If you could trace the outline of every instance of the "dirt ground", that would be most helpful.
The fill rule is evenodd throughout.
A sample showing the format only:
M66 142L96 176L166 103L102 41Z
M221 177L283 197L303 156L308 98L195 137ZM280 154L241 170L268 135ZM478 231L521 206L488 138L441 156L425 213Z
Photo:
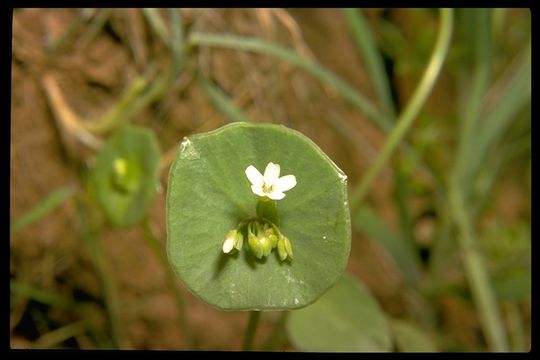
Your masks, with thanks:
M168 63L168 50L151 31L140 10L113 9L105 27L92 37L82 28L52 57L46 49L66 33L79 12L72 9L16 9L13 14L13 30L10 207L11 222L60 187L71 185L83 190L81 175L92 163L95 152L67 138L59 128L55 106L49 100L43 78L52 78L59 88L69 108L82 119L94 119L116 103L136 74L160 71ZM291 65L269 57L216 49L202 49L193 61L208 78L212 79L258 122L279 122L302 132L316 142L348 175L350 183L354 183L374 157L384 138L374 126L330 89L323 87L317 80ZM126 349L184 349L188 347L177 320L178 311L163 269L149 248L139 227L128 230L118 230L105 225L99 240L105 249L107 265L114 279L122 305L121 318L127 333ZM242 9L182 10L184 25L191 29L252 35L280 41L306 53L368 95L373 96L368 77L355 55L355 47L337 10L290 10L290 15L269 19L267 14ZM16 279L103 307L99 275L86 247L81 244L81 231L75 202L69 201L10 239L10 279ZM175 148L184 135L215 129L227 122L188 75L181 75L169 92L135 116L133 122L156 130L163 153ZM402 316L410 309L402 280L388 256L362 236L354 232L348 270L366 283L390 315ZM211 350L239 349L248 318L246 313L219 311L202 302L177 281L177 285L185 299L192 330L200 348ZM69 323L69 313L47 309L23 297L11 296L10 343L13 348L34 347L39 335L51 325L39 319L37 313L49 311L61 323ZM478 322L464 315L474 311L469 304L450 298L442 301L444 327L475 345L480 342ZM392 185L390 170L386 168L370 196L371 201L390 223L396 223L395 210L387 199ZM163 192L156 197L150 212L151 222L163 247L166 243L165 210L167 167L162 173ZM323 118L342 117L350 135L359 139L353 146ZM265 314L255 342L261 343L270 332L276 314ZM62 346L80 348L92 347L92 342L82 333ZM296 32L292 19L302 31L303 41L295 37ZM282 343L282 350L295 350L290 344ZM435 91L445 92L444 80ZM403 92L407 92L408 84L402 84ZM418 213L426 205L419 202Z

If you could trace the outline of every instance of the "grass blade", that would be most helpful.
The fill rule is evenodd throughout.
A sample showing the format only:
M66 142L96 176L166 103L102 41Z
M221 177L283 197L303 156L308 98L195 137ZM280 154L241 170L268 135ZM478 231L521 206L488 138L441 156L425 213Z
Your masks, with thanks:
M393 117L395 116L395 109L392 97L388 78L385 71L383 60L370 31L360 10L356 9L344 9L342 11L353 36L364 58L376 92L386 112Z
M11 293L16 294L53 307L65 309L74 309L79 305L72 299L66 297L48 289L40 288L30 285L24 282L15 280L10 280L10 289Z
M221 89L210 81L206 79L200 75L197 75L197 83L208 96L216 108L225 115L225 119L229 122L252 122L247 115L238 108Z
M167 47L171 46L170 36L166 26L161 16L156 8L144 8L142 10L145 17L149 21L150 26L153 30Z
M64 187L59 189L50 195L32 209L26 213L21 217L11 226L10 230L10 234L13 234L18 231L28 226L46 215L76 193L75 189L71 187Z
M529 45L520 58L519 63L511 74L507 80L503 74L503 78L495 84L490 92L496 95L498 99L493 106L487 96L483 104L483 114L484 118L477 131L478 135L474 140L474 150L467 154L467 162L463 170L463 183L470 183L470 179L477 173L479 168L492 147L499 141L504 134L506 129L510 126L516 115L531 100L531 58L530 47Z
M302 57L293 51L284 47L260 39L230 35L214 34L193 33L189 36L188 43L193 46L211 46L251 51L274 56L294 64L313 75L320 80L334 87L343 97L356 106L375 122L382 130L386 131L391 128L391 120L373 105L369 100L359 93L351 86L323 67L313 62Z

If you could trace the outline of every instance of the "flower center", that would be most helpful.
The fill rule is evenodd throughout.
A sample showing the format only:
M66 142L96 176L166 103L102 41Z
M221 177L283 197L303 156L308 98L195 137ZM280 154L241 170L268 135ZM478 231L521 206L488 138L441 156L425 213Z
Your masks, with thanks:
M263 192L267 194L270 193L272 193L274 189L274 184L269 185L265 183L263 183L262 188Z

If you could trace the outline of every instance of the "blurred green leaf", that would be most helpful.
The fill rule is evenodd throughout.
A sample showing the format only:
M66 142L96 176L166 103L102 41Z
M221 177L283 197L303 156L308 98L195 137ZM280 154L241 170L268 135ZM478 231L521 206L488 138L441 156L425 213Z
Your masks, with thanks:
M408 321L396 319L390 319L390 325L394 341L397 351L402 352L435 352L437 350L429 336L416 325L413 323Z
M12 234L30 225L45 216L54 209L76 193L76 190L71 187L62 187L51 194L46 198L33 208L27 212L21 217L12 225L10 229L10 233Z
M347 201L346 176L313 142L301 134L281 125L234 123L211 132L188 137L183 141L177 158L171 169L167 197L168 257L176 273L195 294L208 303L218 308L228 310L274 310L298 308L312 303L337 281L345 269L350 249L350 221ZM282 175L294 174L298 182L277 205L280 217L280 230L292 243L295 260L284 262L279 260L277 253L261 260L256 259L247 248L231 256L222 253L222 244L227 233L248 217L255 216L258 197L253 194L244 170L251 164L262 172L269 162L280 164Z
M340 281L315 303L303 309L292 311L289 318L287 331L292 344L301 351L317 351L321 352L330 351L391 351L392 347L390 330L383 312L377 301L365 286L351 275L345 274Z
M393 258L397 265L404 275L406 280L411 284L416 284L419 279L420 273L419 264L419 260L413 249L409 246L405 239L394 232L378 217L376 213L372 211L369 207L364 206L357 209L353 214L353 224L357 230L376 242L384 248Z
M131 126L125 126L105 144L98 154L96 164L91 176L91 185L99 204L110 222L116 227L131 227L140 221L145 216L157 190L159 171L160 151L157 139L153 132L143 128Z

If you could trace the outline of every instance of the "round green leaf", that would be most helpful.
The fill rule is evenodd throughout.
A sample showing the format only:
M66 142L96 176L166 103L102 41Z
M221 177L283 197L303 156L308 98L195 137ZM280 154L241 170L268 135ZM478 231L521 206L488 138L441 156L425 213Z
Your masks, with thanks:
M192 136L182 142L178 156L170 171L167 199L168 254L172 267L192 292L211 305L224 310L275 310L299 308L312 303L334 284L344 271L350 250L350 220L347 199L346 176L312 141L296 131L278 125L235 123L208 133ZM280 261L277 249L260 261L248 249L247 238L241 251L231 255L222 253L222 244L227 233L246 218L255 216L258 197L251 191L251 184L245 174L245 169L252 164L262 173L269 162L281 165L281 176L291 174L296 176L297 185L286 193L286 197L277 202L281 232L290 240L295 258L291 261Z
M96 164L91 179L94 193L107 218L114 226L123 227L129 227L135 225L146 213L155 195L158 183L160 154L158 142L153 132L140 127L126 126L120 130L111 138L107 142L100 151L97 156Z
M314 304L306 308L294 311L289 315L287 330L292 344L298 349L304 351L392 351L390 331L384 315L378 303L366 287L353 277L345 275L340 281Z
M391 319L390 324L395 344L398 351L403 352L436 352L437 350L433 343L427 334L420 329L417 325L408 321L395 319Z

